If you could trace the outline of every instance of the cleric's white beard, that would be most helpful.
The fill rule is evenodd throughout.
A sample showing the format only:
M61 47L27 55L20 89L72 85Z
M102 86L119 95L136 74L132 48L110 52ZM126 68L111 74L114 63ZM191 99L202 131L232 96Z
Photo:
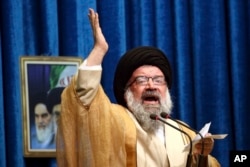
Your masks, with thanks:
M164 101L160 96L160 104L158 105L143 105L140 101L136 101L134 98L133 94L130 89L127 89L125 93L125 100L126 98L128 108L130 109L136 118L143 129L148 132L152 132L156 130L162 123L159 121L152 120L149 115L153 113L157 115L164 111L165 112L168 114L170 114L172 109L173 104L171 99L170 94L168 90L166 90L166 98Z
M37 137L38 141L42 143L46 142L46 143L53 137L54 131L53 125L53 121L49 121L51 122L47 125L45 129L39 129L37 125L36 128Z

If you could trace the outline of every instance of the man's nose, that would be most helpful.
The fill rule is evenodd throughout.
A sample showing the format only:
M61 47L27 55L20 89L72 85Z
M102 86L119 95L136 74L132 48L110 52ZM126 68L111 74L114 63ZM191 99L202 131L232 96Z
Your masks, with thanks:
M152 78L149 78L148 82L147 83L147 87L152 88L155 86Z
M43 119L40 115L38 118L38 122L40 123L43 122Z

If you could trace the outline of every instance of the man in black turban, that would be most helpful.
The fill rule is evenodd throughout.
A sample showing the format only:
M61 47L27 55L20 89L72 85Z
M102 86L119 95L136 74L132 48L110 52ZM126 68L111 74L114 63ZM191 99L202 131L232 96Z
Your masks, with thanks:
M56 87L52 89L48 92L46 103L47 107L47 108L49 112L52 116L54 129L55 135L57 131L57 121L60 115L61 111L61 95L64 89L64 87Z
M63 90L62 97L62 110L59 119L57 142L57 163L58 167L65 166L70 167L91 166L120 167L164 167L175 166L184 167L186 163L188 152L183 151L184 146L189 143L186 137L178 131L155 120L150 120L150 114L159 114L163 111L170 113L172 106L169 90L171 86L171 74L170 63L162 51L154 47L144 46L138 47L127 52L125 54L118 63L114 79L114 91L118 104L111 103L100 84L102 71L101 65L104 57L108 49L108 45L99 25L98 14L93 9L89 9L89 17L95 42L92 50L87 58L81 65L78 71L72 80L70 85ZM203 166L210 166L217 167L219 164L216 159L209 155L213 148L213 141L209 139L204 151L205 160ZM193 152L191 165L196 167L197 161L197 154L201 153L200 143L198 143ZM196 134L192 131L172 121L168 122L176 127L184 130L193 138Z
M157 130L161 124L161 123L155 121L150 119L150 114L155 114L159 115L163 111L170 114L172 106L172 103L169 92L169 88L171 87L171 73L170 64L167 58L163 52L157 48L148 46L141 46L128 51L122 56L119 62L115 73L114 82L114 93L117 100L117 103L125 107L129 108L141 126L145 131L150 132ZM150 84L150 78L152 78L152 84Z
M148 46L142 46L130 50L123 55L118 64L116 70L114 80L114 92L117 102L122 105L126 107L127 106L125 100L124 101L124 96L126 85L132 74L138 67L145 65L150 65L158 67L163 73L167 84L169 89L171 86L171 69L170 64L167 58L162 51L157 48Z

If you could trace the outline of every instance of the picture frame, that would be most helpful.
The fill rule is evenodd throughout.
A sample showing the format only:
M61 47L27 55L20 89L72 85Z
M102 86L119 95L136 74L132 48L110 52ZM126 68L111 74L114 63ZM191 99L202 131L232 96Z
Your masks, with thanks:
M56 122L60 113L60 109L54 106L60 106L60 95L63 90L70 82L83 60L83 59L79 57L51 56L21 56L20 59L21 84L22 106L22 115L23 137L23 149L24 157L56 157L56 146L55 142L56 130L57 127Z

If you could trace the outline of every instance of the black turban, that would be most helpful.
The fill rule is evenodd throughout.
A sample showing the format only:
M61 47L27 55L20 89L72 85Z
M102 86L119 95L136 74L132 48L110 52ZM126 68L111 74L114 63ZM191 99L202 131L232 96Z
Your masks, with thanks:
M169 89L171 86L171 69L170 64L167 58L164 53L160 50L154 47L144 46L141 47L138 47L131 50L130 50L124 54L118 63L115 73L113 86L114 90L114 94L116 98L118 104L122 105L126 107L127 106L124 98L125 88L125 87L133 72L139 67L145 65L150 65L158 67L163 73Z

